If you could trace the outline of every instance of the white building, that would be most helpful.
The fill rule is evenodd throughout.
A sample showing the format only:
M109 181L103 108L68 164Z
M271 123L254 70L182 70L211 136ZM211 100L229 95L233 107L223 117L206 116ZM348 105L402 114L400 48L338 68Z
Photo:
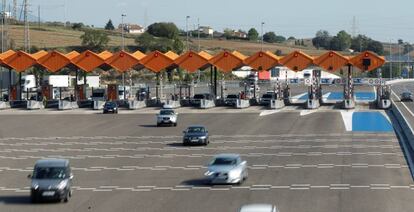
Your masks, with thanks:
M208 26L200 26L199 28L199 32L203 34L210 35L208 36L212 36L214 32L213 28L212 28Z
M276 79L282 80L286 79L286 74L288 79L302 79L312 77L312 71L315 69L306 69L302 71L298 72L293 71L287 68L288 67L279 66L270 70L270 80L278 80ZM239 69L240 70L233 71L233 74L240 78L245 78L251 74L253 72L251 67L245 66ZM325 71L321 71L321 78L325 78L336 79L340 78L340 77L334 74Z
M145 32L145 28L144 27L137 24L124 24L124 30L126 33L135 34L139 35L144 33ZM121 23L118 27L119 30L122 30L122 26Z

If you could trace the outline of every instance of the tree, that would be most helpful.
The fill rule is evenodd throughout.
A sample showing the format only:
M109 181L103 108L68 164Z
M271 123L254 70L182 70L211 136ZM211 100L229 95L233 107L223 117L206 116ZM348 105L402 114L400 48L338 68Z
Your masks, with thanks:
M115 28L113 24L111 19L110 18L105 27L106 30L114 30Z
M404 52L403 50L404 54L405 54L409 53L414 50L414 47L409 43L405 43L404 46Z
M280 35L276 35L276 41L274 42L278 43L282 43L286 41L286 38L285 37Z
M278 49L275 51L275 55L280 56L282 56L283 53L282 50Z
M250 41L254 41L258 40L259 36L259 34L255 28L251 28L248 32L248 38Z
M330 49L332 50L339 51L343 51L349 49L351 45L352 39L351 35L342 30L343 31L338 32L338 33L331 41L331 45Z
M378 41L371 40L368 44L366 50L375 52L376 53L380 55L383 55L384 53L384 48L382 43Z
M378 41L376 41L364 35L358 35L358 36L352 39L351 45L351 49L355 50L360 52L368 50L368 51L372 51L380 55L383 55L384 53L384 48L382 43Z
M296 38L292 36L291 36L286 40L296 40Z
M277 37L275 33L273 32L268 32L263 35L263 39L264 41L269 43L273 43L277 41Z
M328 31L324 30L319 30L316 34L314 39L313 37L312 41L313 45L318 49L323 48L328 49L330 46L330 42L332 38L329 33Z
M398 44L401 45L404 43L403 39L398 39Z
M138 48L143 51L145 52L159 50L157 51L165 52L170 51L174 51L178 53L182 53L184 46L183 42L178 38L172 39L161 37L156 37L146 32L141 35L135 39L135 43L138 44Z
M152 35L156 37L161 37L170 39L174 39L178 37L179 35L179 30L175 24L173 23L161 22L159 23L155 23L148 26L148 28L147 32Z
M90 29L88 30L86 30L84 34L80 37L82 40L82 46L86 47L91 50L94 51L101 51L106 47L110 40L109 36L105 33L103 31Z
M72 29L75 30L80 30L86 26L82 23L73 23L72 25Z

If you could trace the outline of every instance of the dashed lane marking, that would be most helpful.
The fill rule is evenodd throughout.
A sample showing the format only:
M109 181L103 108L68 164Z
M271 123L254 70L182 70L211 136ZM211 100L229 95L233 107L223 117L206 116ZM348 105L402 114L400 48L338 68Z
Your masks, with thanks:
M377 190L405 190L414 191L414 185L401 185L379 184L360 185L344 184L316 185L308 184L293 184L289 185L260 185L238 186L227 185L213 186L200 186L184 185L170 186L139 186L131 187L109 186L102 188L102 186L96 187L86 187L74 186L71 188L75 191L84 192L131 192L140 192L175 191L179 192L190 191L223 191L240 190L259 191L282 190L290 190L292 191L299 190L357 190L361 189L374 191ZM28 187L20 188L14 188L0 187L0 192L8 192L25 193L29 193L30 191Z

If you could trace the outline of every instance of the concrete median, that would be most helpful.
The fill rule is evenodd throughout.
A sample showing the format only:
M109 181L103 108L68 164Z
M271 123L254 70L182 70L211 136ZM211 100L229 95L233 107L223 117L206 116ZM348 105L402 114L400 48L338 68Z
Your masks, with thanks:
M79 108L78 103L76 102L72 102L65 100L60 100L58 106L58 110L70 110Z

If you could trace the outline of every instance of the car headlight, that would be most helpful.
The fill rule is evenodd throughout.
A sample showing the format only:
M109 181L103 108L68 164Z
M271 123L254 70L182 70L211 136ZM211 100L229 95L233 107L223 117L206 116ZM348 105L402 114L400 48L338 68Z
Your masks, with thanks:
M240 172L238 171L230 171L229 173L229 177L232 178L236 178L240 176Z
M57 188L58 190L62 190L66 188L67 184L67 182L66 181L62 181L62 182L58 184Z
M39 187L39 185L37 184L33 184L32 187L32 189L37 190Z
M214 174L215 173L211 171L207 171L207 173L206 171L204 175L206 176L210 176Z
M198 138L201 139L203 140L207 138L206 136L202 136Z

